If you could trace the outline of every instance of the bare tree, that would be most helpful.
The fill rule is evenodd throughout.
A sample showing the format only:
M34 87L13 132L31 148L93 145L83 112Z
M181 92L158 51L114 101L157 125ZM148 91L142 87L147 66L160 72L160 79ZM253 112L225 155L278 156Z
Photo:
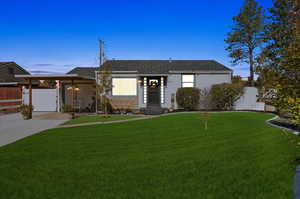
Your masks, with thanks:
M208 123L210 115L209 110L210 112L210 101L209 97L210 99L209 91L207 89L203 89L202 91L201 89L201 95L200 99L201 103L200 101L201 107L200 115L202 122L203 120L204 125L204 129L207 130L208 128Z
M104 117L108 117L108 104L110 103L109 98L109 96L108 96L111 91L112 87L112 82L111 73L112 73L110 65L108 63L104 63L100 68L98 75L98 80L96 88L97 90L97 97L100 101L101 108L102 108L104 113Z

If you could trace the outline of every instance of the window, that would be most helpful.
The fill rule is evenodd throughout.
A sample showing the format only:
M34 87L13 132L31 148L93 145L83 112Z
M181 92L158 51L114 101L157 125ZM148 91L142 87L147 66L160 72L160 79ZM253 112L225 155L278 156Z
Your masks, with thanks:
M192 74L188 75L182 75L182 86L183 88L188 87L186 88L194 87L194 75Z
M137 94L137 82L136 78L112 78L112 95L115 96L136 96Z

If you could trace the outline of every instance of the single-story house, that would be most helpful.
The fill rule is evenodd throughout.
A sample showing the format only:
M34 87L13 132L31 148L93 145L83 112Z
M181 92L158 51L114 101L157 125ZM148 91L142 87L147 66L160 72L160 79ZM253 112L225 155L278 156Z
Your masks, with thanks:
M112 71L112 88L109 97L113 108L120 109L143 110L150 114L157 114L166 109L178 109L175 96L178 88L185 87L194 87L202 89L209 89L213 84L227 83L231 82L232 75L233 71L225 66L213 60L110 60L103 63L109 65ZM56 110L60 111L64 104L73 105L78 110L82 111L93 110L96 103L96 82L99 82L98 77L101 72L98 67L78 67L73 69L64 75L21 75L17 76L30 80L40 80L51 79L60 80L57 97ZM46 100L51 98L45 96L42 101L36 98L36 102L48 104L52 104Z

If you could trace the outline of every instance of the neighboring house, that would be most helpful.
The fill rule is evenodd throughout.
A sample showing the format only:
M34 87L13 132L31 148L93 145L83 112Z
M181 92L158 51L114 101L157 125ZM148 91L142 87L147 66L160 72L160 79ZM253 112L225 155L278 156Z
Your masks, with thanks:
M27 75L31 74L14 62L0 62L0 111L3 110L15 111L17 106L21 104L22 102L22 86L23 86L29 83L24 79L22 78L16 78L15 75Z
M156 114L161 113L166 109L177 109L179 108L176 102L176 93L178 88L187 87L194 87L202 89L210 89L212 85L231 82L232 70L217 62L212 60L111 60L104 63L110 65L112 72L112 81L113 87L109 96L113 108L118 109L144 110L150 114ZM56 96L57 100L56 107L50 110L61 110L64 104L74 105L77 110L83 111L92 110L95 105L97 76L101 73L98 67L76 67L65 75L20 75L17 77L34 80L46 80L44 79L60 80L59 89ZM51 98L43 95L43 100L35 100L45 103L48 107L50 102L46 100ZM42 98L37 96L32 98L37 99ZM35 104L33 99L33 106ZM43 111L47 111L45 108Z

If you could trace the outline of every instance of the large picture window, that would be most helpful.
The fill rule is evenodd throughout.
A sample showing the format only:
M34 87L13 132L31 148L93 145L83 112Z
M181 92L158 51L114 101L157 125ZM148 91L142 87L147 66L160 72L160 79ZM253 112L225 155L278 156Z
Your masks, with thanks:
M183 74L182 77L182 87L185 88L189 88L194 87L194 75L192 74Z
M137 79L135 78L112 78L112 95L115 96L136 96L137 94Z

